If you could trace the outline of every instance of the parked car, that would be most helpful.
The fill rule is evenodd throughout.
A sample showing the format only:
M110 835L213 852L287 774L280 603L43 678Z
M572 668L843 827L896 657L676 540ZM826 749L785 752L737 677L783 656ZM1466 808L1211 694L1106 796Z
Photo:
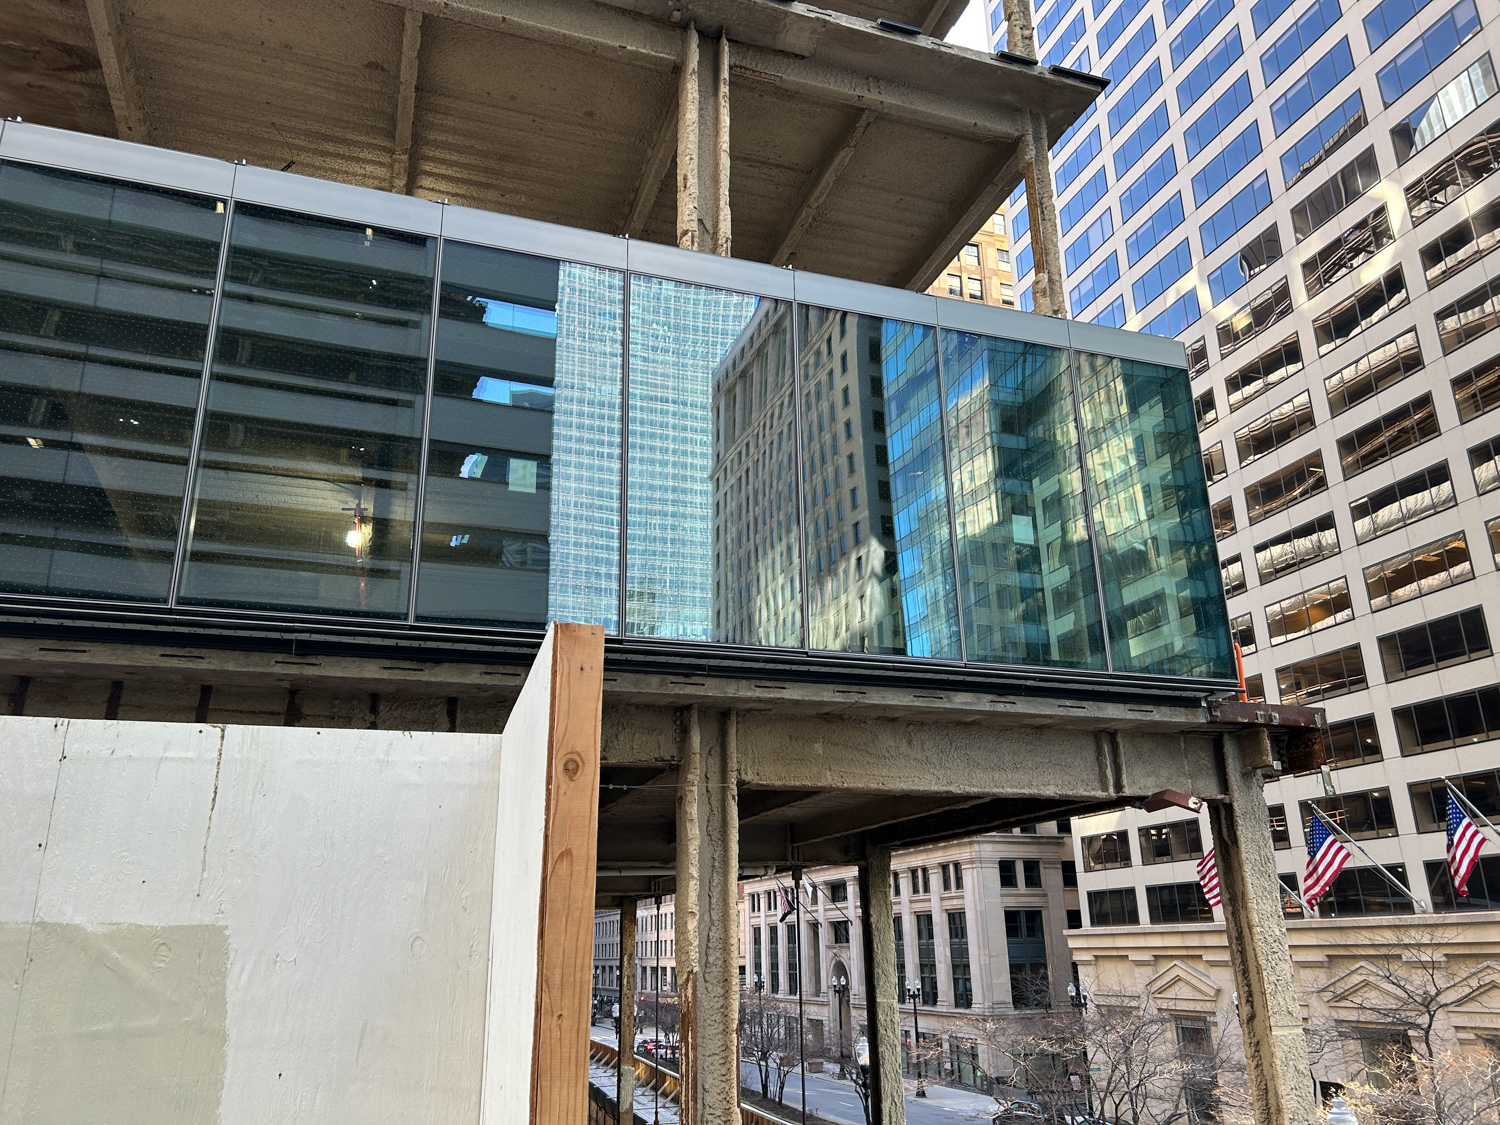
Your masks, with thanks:
M1044 1120L1045 1116L1040 1106L1030 1101L1012 1101L1000 1104L996 1110L989 1119L995 1125L1036 1125Z

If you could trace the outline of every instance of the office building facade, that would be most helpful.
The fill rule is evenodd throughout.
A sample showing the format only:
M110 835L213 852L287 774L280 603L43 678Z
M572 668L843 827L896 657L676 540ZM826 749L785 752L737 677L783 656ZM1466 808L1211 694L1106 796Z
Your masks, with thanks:
M986 834L946 844L897 851L891 860L897 978L906 1074L914 1076L919 1064L924 1078L984 1089L1010 1075L1014 1064L1001 1053L998 1023L1011 1014L1066 1005L1071 971L1066 933L1081 922L1068 821L1058 821L1015 832ZM746 990L741 1007L748 1017L795 1021L800 994L808 1055L831 1067L853 1063L857 1040L866 1035L867 994L858 871L852 867L815 867L804 872L799 914L795 881L788 874L745 880L741 889ZM913 1032L922 1050L912 1053Z

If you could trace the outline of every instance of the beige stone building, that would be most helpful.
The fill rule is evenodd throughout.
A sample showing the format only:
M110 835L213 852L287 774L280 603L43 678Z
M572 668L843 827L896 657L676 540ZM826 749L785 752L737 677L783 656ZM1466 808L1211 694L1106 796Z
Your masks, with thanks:
M929 1077L982 1088L988 1075L1007 1075L1011 1065L993 1054L976 1031L977 1024L1015 1011L1066 1004L1071 973L1067 929L1081 924L1069 822L1059 821L1012 833L989 833L950 843L895 852L892 867L897 976L906 1072L914 1072L909 1051L914 1030L928 1050L922 1072ZM753 1013L762 1002L790 1015L800 991L810 1053L831 1060L851 1058L858 1038L866 1034L866 968L860 940L860 900L857 869L851 866L814 868L804 872L801 923L786 909L793 901L793 880L784 875L748 880L742 886L742 947L745 952L745 1006Z
M1000 210L994 214L952 261L944 272L926 291L931 295L970 300L1005 307L1016 307L1013 286L1013 273L1005 214Z

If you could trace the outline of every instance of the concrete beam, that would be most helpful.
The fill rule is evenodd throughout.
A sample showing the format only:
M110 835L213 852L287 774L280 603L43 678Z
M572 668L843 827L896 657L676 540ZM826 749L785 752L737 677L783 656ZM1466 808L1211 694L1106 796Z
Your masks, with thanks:
M846 716L793 716L747 711L739 719L739 759L741 784L767 789L850 790L869 794L942 795L957 803L966 795L981 797L1053 798L1068 802L1110 800L1173 788L1207 798L1224 794L1212 735L1120 731L1106 734L1059 725L1050 729L949 722L869 719Z
M691 22L683 34L683 52L680 72L677 129L677 246L729 257L731 245L729 198L729 52L727 39L721 36L705 58L705 45Z
M642 235L658 198L668 170L676 154L678 134L678 107L675 102L669 108L659 127L637 182L629 211L619 233L636 239Z
M86 5L104 80L110 99L119 139L150 144L149 135L139 95L138 75L132 66L130 54L120 21L117 0L86 0Z
M771 265L784 266L793 260L798 244L818 217L839 176L848 164L865 133L876 116L873 110L862 111L841 143L827 155L771 259Z
M967 5L968 0L934 0L926 18L920 24L923 34L941 37L951 29Z
M946 225L948 233L928 256L911 267L910 278L905 287L921 293L931 286L948 265L1003 204L1024 167L1019 149L1003 159L964 195L965 202L957 209Z
M418 56L420 47L423 15L418 11L407 9L403 14L403 31L395 123L395 142L392 161L391 191L406 195L410 189L411 151L418 71Z
M619 934L620 946L618 994L620 1009L618 1036L619 1051L617 1056L616 1103L623 1110L619 1118L634 1125L629 1106L633 1106L635 1082L635 1069L634 1064L636 975L637 913L637 899L627 897L621 900Z
M1050 169L1050 142L1044 116L1037 111L1030 114L1030 132L1022 141L1020 150L1025 178L1034 266L1033 295L1034 309L1038 314L1067 318L1067 309L1063 291L1063 278L1060 248L1060 232L1053 178Z

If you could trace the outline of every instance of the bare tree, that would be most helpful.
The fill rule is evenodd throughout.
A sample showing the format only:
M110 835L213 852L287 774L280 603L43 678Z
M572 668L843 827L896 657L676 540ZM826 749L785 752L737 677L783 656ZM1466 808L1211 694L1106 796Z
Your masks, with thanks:
M783 1102L788 1074L798 1067L804 1046L799 1040L800 1023L795 1006L784 1001L742 994L740 1006L739 1040L741 1058L755 1065L759 1082L761 1096Z
M1149 1125L1173 1125L1178 1122L1234 1121L1247 1100L1236 1026L1216 1036L1206 1020L1187 1018L1137 1003L1023 1014L979 1023L974 1033L1014 1066L1010 1075L991 1080L1026 1092L1048 1121L1061 1124L1088 1111L1109 1120ZM998 1103L1007 1103L1011 1093L998 1087L992 1091Z
M1342 942L1342 956L1354 961L1353 967L1322 988L1324 1000L1335 1009L1335 1020L1314 1026L1311 1041L1316 1055L1358 1055L1358 1081L1348 1084L1347 1098L1369 1107L1377 1117L1422 1125L1472 1125L1495 1122L1500 1109L1500 1059L1492 1049L1461 1052L1453 1025L1455 1009L1479 1002L1484 993L1500 984L1500 970L1489 960L1477 965L1460 957L1452 926L1419 924L1364 933L1354 932Z

